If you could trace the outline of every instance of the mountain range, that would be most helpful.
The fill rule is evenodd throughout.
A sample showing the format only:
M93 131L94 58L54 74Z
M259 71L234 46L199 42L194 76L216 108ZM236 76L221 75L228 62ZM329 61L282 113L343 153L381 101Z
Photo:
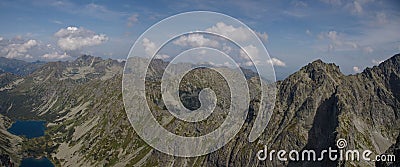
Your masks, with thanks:
M375 154L395 154L399 160L400 130L400 54L397 54L377 66L366 68L363 72L345 76L337 65L319 60L313 61L285 79L276 83L277 91L274 111L267 127L262 135L253 143L248 142L247 138L254 123L260 102L256 92L251 97L248 118L237 136L221 149L207 155L191 158L174 157L160 152L147 145L135 132L131 126L124 109L121 84L124 62L85 55L73 61L41 62L30 63L11 59L1 58L0 69L0 146L0 158L4 164L10 158L17 166L23 157L32 156L46 156L57 166L400 166L399 161L392 163L378 163L367 161L323 161L319 162L301 161L258 161L256 153L266 146L270 149L299 150L307 150L312 149L318 151L330 148L337 148L336 141L344 138L347 142L347 148L370 150ZM151 88L147 95L149 105L155 110L153 114L160 117L163 126L172 131L187 132L181 135L198 135L208 132L217 126L224 113L218 113L208 121L183 127L184 123L169 116L159 116L167 112L160 95L158 82L151 80L146 84ZM223 84L222 78L202 68L187 76L188 82L180 88L182 102L189 108L195 109L199 104L196 98L201 89L211 85L201 82L201 78L218 81L213 84ZM47 120L45 136L30 139L13 135L7 131L14 120ZM216 110L226 109L227 91L217 91L217 96L220 101L217 105ZM252 93L257 91L256 76L247 70L247 79ZM150 70L149 76L159 76L162 71L157 68ZM157 59L158 67L164 66L168 63Z

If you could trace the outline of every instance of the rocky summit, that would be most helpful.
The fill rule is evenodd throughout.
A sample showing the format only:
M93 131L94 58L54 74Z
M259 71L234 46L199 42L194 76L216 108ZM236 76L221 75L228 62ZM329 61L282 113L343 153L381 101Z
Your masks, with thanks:
M378 65L353 75L342 75L338 66L317 60L302 68L282 81L278 81L275 108L268 125L263 134L253 143L248 142L248 136L256 118L259 105L257 93L251 95L248 118L237 136L221 149L208 155L191 158L174 157L157 151L140 139L131 126L124 110L121 85L124 62L84 55L74 61L64 62L51 62L44 64L24 65L27 69L0 68L0 158L3 165L10 161L16 165L20 163L22 157L31 156L37 157L46 156L57 166L265 166L398 166L398 163L377 163L369 161L349 161L341 160L331 161L327 159L320 161L298 161L258 160L256 153L265 146L270 150L325 150L330 147L337 149L336 140L346 139L348 149L370 150L375 154L395 154L399 160L400 130L400 53ZM220 84L222 78L200 69L185 77L189 82L180 86L183 103L189 108L195 109L199 104L196 98L202 88ZM208 121L195 125L190 125L185 129L184 124L169 116L160 117L161 124L168 129L190 136L202 134L219 125L218 120L224 118L222 113L215 115ZM13 135L6 131L14 120L34 119L47 120L45 136L29 139ZM145 84L152 90L147 93L147 102L156 113L167 113L159 91L159 83L154 79ZM218 99L222 99L217 104L217 111L228 107L224 102L229 101L226 91L216 91ZM257 85L256 75L247 74L248 85ZM149 75L159 76L162 71L156 68L150 70ZM214 81L211 85L201 82L202 77ZM251 93L257 91L257 86L250 86ZM167 63L157 59L160 68Z

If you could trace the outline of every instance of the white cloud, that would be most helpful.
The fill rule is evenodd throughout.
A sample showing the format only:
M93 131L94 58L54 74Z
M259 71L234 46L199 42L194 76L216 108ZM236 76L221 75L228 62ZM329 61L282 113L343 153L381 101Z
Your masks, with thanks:
M356 66L354 66L353 69L353 71L357 73L362 71L360 69L360 68Z
M258 49L256 49L258 48L252 45L248 45L248 46L243 47L243 50L240 50L240 57L244 58L246 60L250 60L250 56L251 58L252 56L253 60L257 58L259 53ZM247 55L246 53L247 51ZM246 51L243 51L244 50Z
M318 35L318 39L322 40L327 39L329 42L328 47L328 51L345 50L353 50L359 48L359 45L353 41L345 40L343 35L335 31L328 31L330 32L325 32L321 33Z
M230 37L232 41L245 41L249 39L250 39L251 35L249 30L243 27L234 27L231 25L226 25L226 24L222 22L218 22L215 26L213 26L210 28L206 29L206 31L208 31L216 33L222 35L226 37Z
M155 52L157 48L156 47L155 43L151 41L147 38L145 38L142 40L142 44L145 50L145 53L149 56L153 56L153 55Z
M326 35L327 37L333 41L337 41L337 36L338 36L336 31L329 31Z
M129 27L134 26L132 25L138 21L138 14L132 14L128 19L127 26Z
M203 35L199 34L190 34L188 35L182 36L178 38L179 39L173 41L174 44L181 46L190 46L194 47L205 46L211 46L216 47L220 44L217 41L206 38Z
M2 49L2 52L7 54L6 55L5 57L10 58L32 58L32 56L28 54L25 54L29 51L28 50L38 45L38 43L36 40L32 40L32 39L24 43L20 44L10 44Z
M4 38L0 36L0 41L4 40L2 39Z
M99 45L103 43L108 40L108 37L104 34L97 34L94 32L90 30L80 27L68 27L66 28L61 29L53 35L58 38L58 39L57 43L60 48L66 51L70 51L79 50L83 48L83 47Z
M271 64L275 66L285 67L286 65L286 63L281 60L280 60L276 58L272 58L268 60L267 59L267 63Z
M51 53L48 53L41 56L42 58L47 59L63 59L70 58L70 56L65 52L62 54L57 53L59 52L55 52Z

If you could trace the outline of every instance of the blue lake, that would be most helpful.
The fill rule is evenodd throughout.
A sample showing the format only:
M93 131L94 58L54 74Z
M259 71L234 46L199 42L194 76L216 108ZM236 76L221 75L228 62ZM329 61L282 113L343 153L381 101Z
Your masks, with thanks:
M54 167L54 166L50 160L44 157L44 158L39 159L33 158L26 158L22 160L20 167Z
M12 124L12 125L8 130L10 133L21 136L25 136L25 137L30 139L31 138L39 137L44 135L45 128L45 121L29 120L17 120L16 122Z

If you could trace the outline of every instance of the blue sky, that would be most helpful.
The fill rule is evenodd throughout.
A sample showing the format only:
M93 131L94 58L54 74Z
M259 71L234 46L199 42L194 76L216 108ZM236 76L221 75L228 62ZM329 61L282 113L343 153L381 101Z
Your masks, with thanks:
M323 0L310 2L297 0L285 1L203 1L199 0L183 1L61 1L54 0L32 1L17 0L10 1L0 1L0 17L2 24L0 31L0 56L30 61L41 60L50 61L71 59L85 53L106 58L121 59L126 58L133 43L147 28L161 20L175 14L196 10L207 10L223 13L238 19L260 34L270 55L273 59L278 79L285 77L315 59L321 59L326 62L333 62L338 65L345 74L360 72L365 68L373 66L395 54L400 52L400 1L360 0ZM69 31L77 32L71 35Z

